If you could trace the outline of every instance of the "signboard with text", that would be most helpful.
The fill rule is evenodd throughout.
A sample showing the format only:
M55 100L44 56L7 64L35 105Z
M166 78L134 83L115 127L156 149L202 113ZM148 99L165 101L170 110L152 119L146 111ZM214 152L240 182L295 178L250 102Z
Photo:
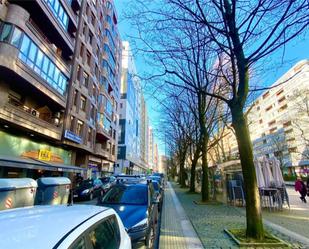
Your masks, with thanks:
M74 133L68 130L65 130L64 137L70 140L79 144L83 143L82 142L82 138L77 135Z
M39 152L38 159L41 160L46 161L50 161L51 159L51 151L49 150L44 149L40 149Z

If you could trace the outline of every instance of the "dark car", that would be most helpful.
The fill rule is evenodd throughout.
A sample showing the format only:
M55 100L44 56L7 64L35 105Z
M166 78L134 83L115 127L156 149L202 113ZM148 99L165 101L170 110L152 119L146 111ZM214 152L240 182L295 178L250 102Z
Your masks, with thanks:
M111 188L101 200L98 204L104 206L111 207L116 211L121 218L128 233L133 243L143 240L145 240L145 244L147 248L153 248L157 221L158 221L158 199L156 199L155 192L153 185L148 182L130 182L118 182L113 186Z
M164 195L164 191L162 187L158 181L154 180L151 181L151 182L154 188L156 198L157 198L159 202L158 207L158 211L161 212L163 204Z
M104 191L102 187L103 184L102 184L101 180L97 179L95 180L85 180L80 183L73 191L73 198L76 200L84 200L86 199L91 200L95 197L102 196Z
M100 179L103 185L102 186L104 193L106 193L116 182L116 178L113 176L107 176L100 178Z

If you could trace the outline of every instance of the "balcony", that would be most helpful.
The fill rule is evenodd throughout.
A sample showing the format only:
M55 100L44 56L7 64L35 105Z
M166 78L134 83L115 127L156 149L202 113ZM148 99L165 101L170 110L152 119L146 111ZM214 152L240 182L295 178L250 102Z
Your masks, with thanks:
M107 148L103 148L103 145L100 143L96 143L95 148L95 154L103 157L107 159L111 156L111 155L108 149Z
M58 126L52 123L47 121L40 118L38 112L35 112L29 108L25 107L16 103L8 102L0 109L0 118L31 131L59 141L61 140L62 132L62 126L60 125Z

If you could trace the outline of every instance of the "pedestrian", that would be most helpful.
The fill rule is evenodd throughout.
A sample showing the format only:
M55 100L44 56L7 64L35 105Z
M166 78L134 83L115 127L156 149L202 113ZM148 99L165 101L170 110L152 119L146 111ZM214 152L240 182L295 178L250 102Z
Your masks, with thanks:
M302 178L298 177L295 183L295 191L299 192L301 196L300 197L301 200L305 203L306 203L306 200L307 188L305 184L301 179Z

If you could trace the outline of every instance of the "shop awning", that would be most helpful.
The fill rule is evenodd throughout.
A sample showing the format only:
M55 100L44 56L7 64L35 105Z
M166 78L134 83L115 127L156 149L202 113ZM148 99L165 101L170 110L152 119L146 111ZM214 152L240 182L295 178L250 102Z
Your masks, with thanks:
M0 167L11 167L18 168L37 169L51 171L66 172L77 173L81 173L85 171L86 169L71 165L58 164L56 163L42 161L28 158L24 158L5 156L0 156Z

